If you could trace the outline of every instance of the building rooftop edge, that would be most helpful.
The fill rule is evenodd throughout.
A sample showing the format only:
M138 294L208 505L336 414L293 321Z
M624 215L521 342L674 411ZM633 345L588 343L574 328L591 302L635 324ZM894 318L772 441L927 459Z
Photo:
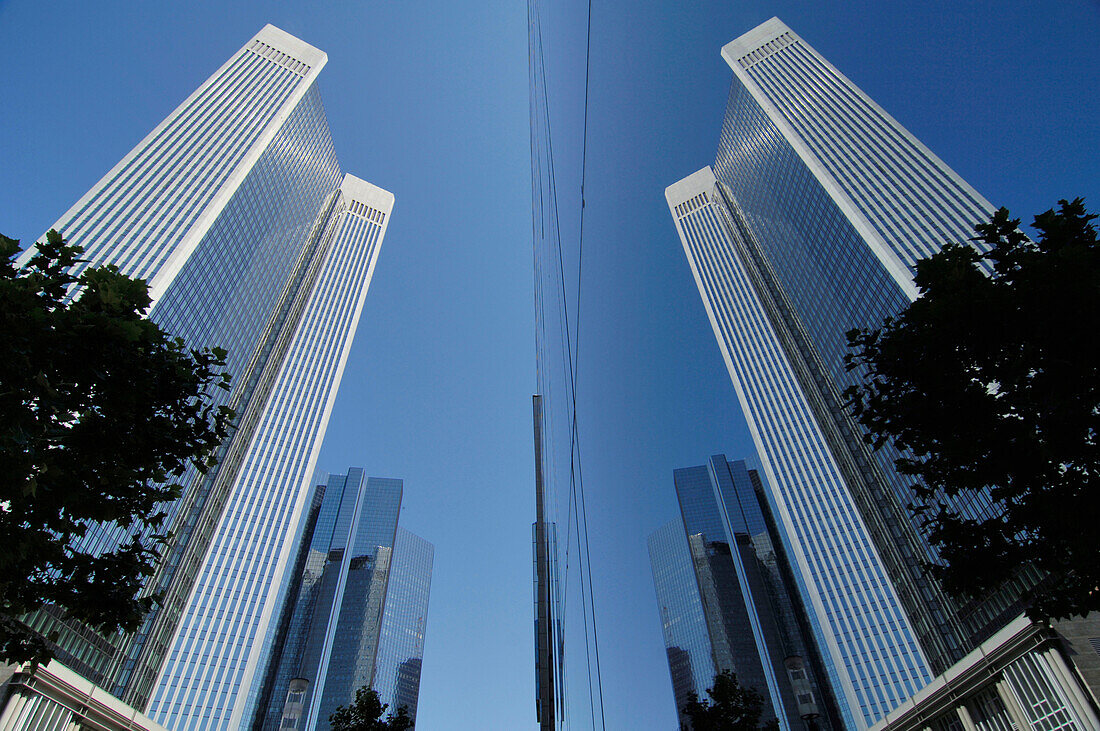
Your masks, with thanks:
M398 533L402 532L412 537L417 539L425 544L434 551L434 544L420 535L403 527L399 524L397 528Z
M647 534L647 545L651 544L660 534L676 527L678 523L682 530L682 518L673 518Z
M261 41L294 58L306 64L312 68L323 67L327 61L327 54L323 51L287 32L269 23L264 26L253 38L249 43L256 40Z
M354 200L387 214L391 213L395 200L394 194L354 175L346 173L341 183L340 188L343 193Z
M723 46L721 50L721 55L732 68L738 59L786 32L792 32L790 28L777 17L773 17L743 34L737 38Z
M665 189L666 200L671 207L683 202L700 193L709 190L715 184L716 180L712 169L709 165L672 184Z

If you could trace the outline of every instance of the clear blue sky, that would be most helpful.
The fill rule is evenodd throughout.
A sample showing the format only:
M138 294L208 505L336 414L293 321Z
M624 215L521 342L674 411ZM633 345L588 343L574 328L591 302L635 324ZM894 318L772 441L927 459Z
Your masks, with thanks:
M522 729L534 727L530 535L533 507L530 395L535 387L530 221L526 3L384 0L257 3L35 2L0 2L0 43L5 52L0 123L0 232L29 241L38 236L146 133L267 21L329 53L320 85L342 167L394 192L397 201L320 462L331 472L362 465L370 474L405 479L403 525L437 545L418 727L425 729ZM719 47L773 14L779 16L996 204L1030 217L1063 197L1081 195L1100 211L1100 7L1095 2L921 1L823 3L594 0L585 256L578 395L608 729L673 729L675 716L645 548L645 536L676 514L671 472L720 451L739 459L751 450L735 399L664 203L663 187L712 161L730 77ZM562 23L549 30L546 51L568 60L555 65L555 138L562 190L578 189L585 3L562 0Z

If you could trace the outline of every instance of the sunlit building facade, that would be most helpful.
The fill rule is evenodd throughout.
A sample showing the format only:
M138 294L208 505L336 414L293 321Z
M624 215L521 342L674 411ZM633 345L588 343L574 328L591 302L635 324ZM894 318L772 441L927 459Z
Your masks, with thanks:
M865 729L879 721L998 632L1019 613L1019 585L963 607L945 595L925 571L936 554L905 507L912 500L911 479L896 474L892 450L870 451L846 409L841 393L856 377L844 369L847 329L878 325L917 297L912 277L914 263L948 242L969 241L975 224L990 217L989 203L781 21L772 19L722 48L733 78L715 163L670 186L665 193L683 247L755 443L771 508L792 566L846 726ZM991 505L977 498L957 506L963 514L984 515Z
M0 730L5 731L71 731L75 729L95 729L99 731L168 731L163 727L97 686L86 678L54 659L36 667L26 664L19 666L6 666L0 675L4 682L0 686Z
M218 465L203 475L194 470L182 476L182 498L166 507L172 542L147 590L162 592L164 599L134 636L102 637L64 619L61 611L42 611L30 620L42 631L58 633L59 659L169 728L235 728L248 718L255 699L256 673L263 667L274 629L272 611L287 589L291 556L307 513L312 473L393 205L393 194L340 171L316 81L327 60L325 53L274 27L266 26L184 101L52 227L84 249L85 266L111 264L150 283L151 319L193 347L220 346L228 350L227 369L233 376L231 391L214 395L237 412L232 437L220 448ZM110 551L124 540L127 532L115 526L93 526L82 541L89 551Z
M670 201L678 200L679 190L692 193L675 207L683 213L679 226L706 266L695 269L707 287L713 286L714 300L706 300L715 327L772 490L770 499L787 535L786 547L803 579L804 598L816 618L818 645L826 649L825 665L832 686L844 697L851 727L860 728L855 715L864 716L864 726L915 693L931 679L927 664L846 485L797 380L793 368L740 259L734 254L735 230L726 209L710 203L710 195L717 195L717 183L709 168L670 188Z
M367 477L356 467L344 475L331 475L316 488L309 528L299 549L296 572L286 599L279 612L281 617L252 726L256 729L327 729L328 718L338 707L353 704L359 687L373 688L392 713L403 704L415 719L434 549L430 543L397 526L403 488L401 480Z

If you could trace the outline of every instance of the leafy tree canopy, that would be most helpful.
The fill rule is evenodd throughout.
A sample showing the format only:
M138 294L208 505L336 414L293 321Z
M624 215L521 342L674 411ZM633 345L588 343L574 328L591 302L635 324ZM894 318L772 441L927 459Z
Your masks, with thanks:
M156 597L138 595L168 537L162 533L163 505L179 495L175 481L190 464L203 469L213 464L212 453L227 435L233 412L210 401L211 388L228 389L229 375L222 372L226 353L219 349L190 350L143 316L151 303L145 282L124 276L114 267L86 268L78 277L70 273L83 250L66 244L61 235L51 230L24 270L13 264L19 242L0 235L0 475L0 537L0 659L10 662L43 661L51 656L46 643L17 620L21 616L49 604L61 606L73 617L103 632L135 630ZM129 535L120 545L98 550L80 543L92 525L103 523L119 525Z
M856 417L868 431L866 440L877 448L891 442L905 455L896 462L900 473L917 477L913 509L922 520L943 561L933 569L949 592L962 597L982 596L1031 565L1047 576L1029 596L1033 618L1066 617L1100 609L1100 558L1095 538L1100 507L1100 354L1100 250L1095 227L1080 198L1034 217L1035 240L1026 237L1004 207L977 228L979 246L951 245L916 266L920 298L877 330L855 330L847 334L853 350L847 365L861 375L863 383L846 391Z
M688 699L682 710L683 714L689 718L691 723L690 731L756 731L761 728L776 728L778 724L768 723L761 725L760 718L763 713L764 700L761 694L753 688L741 686L735 675L728 670L724 670L715 676L713 687L706 690L711 700L701 700L693 693L689 694Z
M382 717L389 705L381 703L377 691L364 686L357 690L355 701L348 707L339 706L329 718L332 731L405 731L414 727L406 707L402 706L382 720Z

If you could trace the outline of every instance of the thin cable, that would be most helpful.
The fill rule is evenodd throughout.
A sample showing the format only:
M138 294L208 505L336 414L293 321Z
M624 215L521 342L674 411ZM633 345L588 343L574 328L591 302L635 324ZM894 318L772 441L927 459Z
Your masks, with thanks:
M579 232L576 325L570 328L560 227L560 213L556 191L556 162L554 157L541 29L541 15L536 9L532 35L538 50L537 73L534 53L531 59L532 67L531 86L533 139L538 121L536 88L541 85L545 117L548 196L550 200L553 235L559 266L559 302L569 380L571 414L570 453L570 499L568 506L566 552L566 582L568 575L572 528L576 520L579 543L583 541L583 560L580 567L582 609L585 637L591 718L595 727L595 703L592 686L592 659L594 654L596 669L596 687L599 700L601 728L606 728L603 703L594 599L591 577L591 564L577 422L576 387L579 368L579 334L583 247L583 240L587 154L587 132L590 83L591 33L591 0L587 3L585 88L582 145L581 211ZM540 274L545 262L536 245L536 316L540 317L541 327L536 327L537 335L545 325L544 311L545 301ZM592 628L591 647L589 642L587 609L592 613ZM532 139L532 157L537 161L537 140ZM543 212L540 184L538 209ZM538 357L545 355L542 347L536 347ZM533 169L533 176L541 180L540 171ZM537 374L542 381L541 363ZM528 6L530 24L532 2ZM574 335L578 344L573 348Z
M546 119L549 193L554 211L554 226L556 249L561 287L557 290L560 296L561 322L564 331L565 353L569 383L571 411L570 456L570 499L567 506L567 530L565 560L565 577L563 591L567 597L571 547L571 535L575 521L577 526L578 548L587 548L587 534L581 546L581 513L583 509L583 496L578 504L577 467L574 456L579 460L576 412L576 359L569 319L563 251L560 227L560 212L556 187L556 163L553 151L552 136L541 32L541 19L539 19L539 43L540 65L543 75L542 89ZM581 584L582 620L585 640L586 662L591 718L595 725L594 700L592 696L592 649L589 643L588 621L591 593L591 576L585 582L586 562L583 556L579 567ZM578 270L580 266L580 249L579 245ZM593 612L593 629L595 624L595 616ZM597 660L597 685L599 683ZM594 645L596 638L593 634L592 641ZM584 515L585 531L587 521Z
M531 26L531 38L537 48L537 72L532 68L530 87L532 102L532 176L538 178L538 184L533 186L533 196L538 195L539 222L542 228L540 237L538 227L532 227L535 241L545 241L546 210L544 206L541 169L539 164L537 132L539 128L538 99L537 89L541 86L546 135L547 170L547 195L550 200L550 217L559 265L561 288L555 288L559 303L560 325L566 346L566 366L570 376L570 401L575 405L573 376L574 372L563 264L560 224L560 212L556 190L556 162L554 158L548 96L545 80L545 65L541 32L541 14L536 6L534 14L535 23ZM545 295L542 282L545 264L542 248L535 243L536 281L536 317L541 318L536 328L536 345L537 357L542 358L546 353L544 338L540 337L545 329ZM557 617L557 633L558 637L557 672L559 693L555 694L555 706L561 700L559 721L566 723L568 708L565 703L564 668L564 633L565 617ZM567 506L565 557L565 574L562 591L567 592L575 500L575 494L571 494ZM544 375L540 361L537 365L537 378L542 382L540 386L549 404L551 379ZM552 441L552 407L544 411L549 427L547 437ZM537 0L528 3L529 25L532 6L537 4ZM586 657L588 653L587 625L585 626ZM531 53L530 64L536 65L535 53ZM573 445L571 442L571 484L572 480L572 455ZM582 609L584 583L582 566ZM554 481L551 477L549 488L553 489ZM589 668L589 684L591 684L591 672ZM582 611L586 624L587 615ZM551 460L554 454L551 447Z
M591 562L587 526L587 516L584 495L576 412L576 386L579 368L579 336L585 211L585 190L587 167L587 134L590 82L592 3L588 0L587 9L585 83L584 110L582 133L582 154L581 207L578 240L578 264L576 325L574 329L577 340L572 378L573 384L573 410L572 441L575 442L577 480L580 499L579 513L584 515L583 528L585 557L589 575L588 587L589 601L593 618L592 628L594 652L596 664L596 681L600 712L601 728L606 728L602 690L602 680L599 657L599 650L595 603L591 585ZM593 726L595 721L593 711Z

